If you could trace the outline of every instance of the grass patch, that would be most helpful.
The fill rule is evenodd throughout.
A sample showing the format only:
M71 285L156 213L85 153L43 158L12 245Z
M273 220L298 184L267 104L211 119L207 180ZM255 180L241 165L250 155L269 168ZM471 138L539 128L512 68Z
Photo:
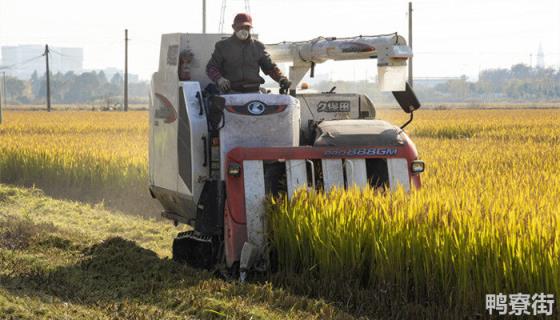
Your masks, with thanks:
M137 218L67 201L54 200L34 191L0 185L0 194L4 199L0 204L0 234L15 237L12 230L23 230L16 249L0 246L0 319L72 318L102 319L354 319L351 314L320 299L313 299L281 289L269 283L255 283L243 284L223 281L206 272L198 271L172 261L169 257L172 237L180 230L168 223L147 219ZM138 232L144 235L138 239Z
M19 218L9 216L4 220L0 222L0 247L11 250L18 250L27 249L36 239L39 235L56 231L56 227L52 224L47 223L35 224L28 218L21 219Z

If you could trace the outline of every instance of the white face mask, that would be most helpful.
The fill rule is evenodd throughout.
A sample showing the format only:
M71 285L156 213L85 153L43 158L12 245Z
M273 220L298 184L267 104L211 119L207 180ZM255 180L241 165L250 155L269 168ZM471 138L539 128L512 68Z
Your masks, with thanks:
M249 36L249 31L244 29L242 29L236 32L235 31L235 35L239 38L238 39L242 40L246 40Z

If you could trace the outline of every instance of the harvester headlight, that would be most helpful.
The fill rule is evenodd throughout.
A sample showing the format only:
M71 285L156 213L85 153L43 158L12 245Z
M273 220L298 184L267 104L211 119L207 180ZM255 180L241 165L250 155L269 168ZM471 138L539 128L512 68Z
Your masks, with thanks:
M236 177L240 176L241 170L241 165L237 163L230 163L228 167L228 173L230 176L234 176Z
M420 160L415 160L412 162L411 169L412 173L418 174L424 172L425 168L425 166L424 161Z

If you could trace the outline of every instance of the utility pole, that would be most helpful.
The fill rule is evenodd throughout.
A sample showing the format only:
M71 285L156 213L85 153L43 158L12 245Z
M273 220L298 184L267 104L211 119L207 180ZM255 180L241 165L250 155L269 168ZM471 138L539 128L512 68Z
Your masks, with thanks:
M3 82L2 89L2 91L0 93L0 124L2 124L2 100L4 97L4 92L5 82ZM5 72L1 72L4 74L4 79L5 77Z
M202 12L203 16L202 18L203 22L203 24L202 28L204 35L206 32L206 0L203 0L202 6L203 6Z
M2 89L4 101L4 108L7 108L7 97L6 80L6 73L7 72L3 71L3 84Z
M412 2L409 2L408 17L409 17L408 22L408 44L412 51L413 46L412 25L412 13L413 11L412 6ZM409 58L408 80L409 83L412 88L413 86L413 57Z
M50 86L50 79L49 60L49 49L47 44L45 47L45 52L44 54L46 58L46 79L47 107L47 111L50 112L51 110L51 105Z
M128 29L125 29L125 61L124 82L124 112L128 111L128 39Z

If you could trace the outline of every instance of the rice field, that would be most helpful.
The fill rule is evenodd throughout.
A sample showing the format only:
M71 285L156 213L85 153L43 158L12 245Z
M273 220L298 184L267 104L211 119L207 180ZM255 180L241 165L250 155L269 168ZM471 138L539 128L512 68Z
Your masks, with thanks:
M133 212L145 216L155 216L159 214L158 207L149 196L145 197L147 190L147 112L110 113L81 111L75 112L17 112L13 111L4 113L4 124L0 125L0 182L29 186L34 185L45 190L49 195L92 202L102 202L112 208Z
M270 205L271 237L282 270L280 282L306 293L344 302L351 308L365 313L391 310L395 313L414 314L423 310L442 310L459 314L484 314L484 295L488 293L548 293L560 295L560 126L560 110L554 109L522 110L419 110L408 130L428 168L422 177L423 189L411 194L352 190L348 192L337 191L330 195L301 193L292 203L279 198ZM0 130L0 182L34 185L71 197L86 191L99 194L94 200L104 199L108 203L130 198L136 206L151 205L146 188L147 162L147 112L113 113L85 112L6 112ZM378 117L402 124L407 118L398 110L380 110ZM157 215L157 205L142 213ZM417 306L411 311L401 309L402 305Z
M423 189L409 195L402 192L383 194L371 190L343 192L339 190L329 195L301 193L291 204L284 200L277 201L271 208L271 225L272 237L282 269L305 274L307 279L318 279L321 284L315 291L340 293L337 288L365 290L371 302L386 309L408 304L438 308L461 315L485 314L485 294L544 293L560 296L560 136L560 110L482 111L457 110L448 112L420 112L411 134L427 167L423 177ZM363 297L349 297L357 304L368 300Z

